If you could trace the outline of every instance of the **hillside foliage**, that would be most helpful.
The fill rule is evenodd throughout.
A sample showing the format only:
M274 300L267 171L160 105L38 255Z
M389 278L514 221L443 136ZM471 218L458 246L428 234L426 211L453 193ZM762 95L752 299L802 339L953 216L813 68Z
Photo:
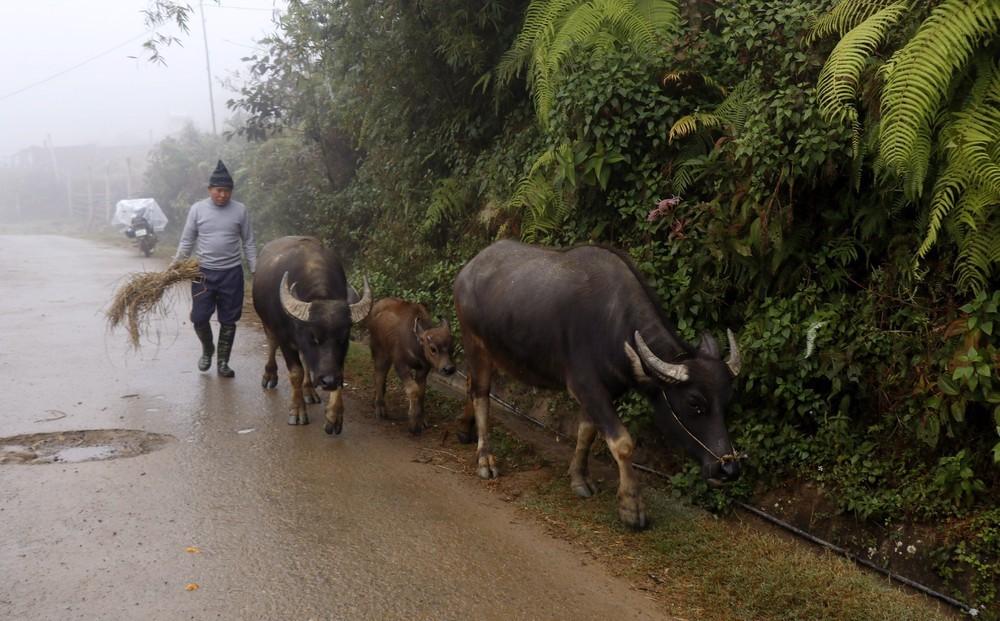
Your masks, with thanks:
M248 60L240 94L229 103L239 119L225 145L202 143L188 132L159 144L149 180L159 201L180 210L191 201L188 172L203 180L205 167L222 149L235 164L239 198L253 208L261 242L285 234L316 234L339 250L354 274L365 272L378 293L417 300L454 319L450 285L464 262L492 240L509 236L556 246L598 242L628 249L684 335L693 341L701 330L736 330L745 362L729 417L736 444L750 455L743 482L723 492L706 488L688 467L675 472L674 487L700 502L718 508L791 479L821 483L840 511L874 523L950 521L966 527L935 554L941 576L966 575L964 598L989 605L999 599L1000 501L1000 214L1000 4L986 0L657 1L349 0L330 2L292 0L262 52ZM645 442L646 411L638 399L623 401L620 415Z

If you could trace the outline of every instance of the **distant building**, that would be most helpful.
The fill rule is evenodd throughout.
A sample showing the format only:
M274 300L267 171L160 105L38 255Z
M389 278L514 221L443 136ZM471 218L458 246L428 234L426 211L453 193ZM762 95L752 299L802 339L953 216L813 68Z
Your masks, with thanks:
M135 197L141 190L141 182L147 165L148 145L108 147L86 144L60 147L32 147L18 151L8 158L5 166L0 169L0 217L7 221L16 221L61 218L82 219L89 227L107 222L118 200Z

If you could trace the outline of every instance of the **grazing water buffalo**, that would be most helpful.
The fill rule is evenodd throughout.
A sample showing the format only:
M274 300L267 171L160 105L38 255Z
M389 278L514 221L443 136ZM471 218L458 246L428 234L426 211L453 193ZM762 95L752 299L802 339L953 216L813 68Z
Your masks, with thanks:
M374 368L375 388L374 406L376 418L383 419L387 417L385 402L385 389L388 370L392 365L401 380L409 402L408 418L410 434L418 434L425 428L424 397L427 376L432 369L446 375L454 374L455 368L452 361L453 339L447 319L440 318L440 326L435 326L427 309L423 305L396 298L383 298L373 305L369 319L370 345Z
M288 423L294 425L309 424L305 403L320 403L315 385L331 393L326 409L326 433L341 433L343 421L343 403L341 389L343 382L343 364L347 353L351 326L366 317L371 307L371 291L366 277L361 299L348 284L339 258L314 237L283 237L268 243L260 252L252 290L254 308L261 319L268 342L268 355L262 380L262 387L272 388L277 385L276 349L280 347L288 371L292 394Z
M583 498L595 492L588 468L588 454L598 431L602 434L619 467L619 513L623 522L643 529L648 523L640 486L632 467L633 441L615 411L614 400L632 387L645 396L652 408L654 422L661 431L678 442L702 465L703 475L711 481L731 481L740 475L739 457L729 439L723 413L732 395L732 379L741 368L740 355L733 333L728 331L730 358L723 362L719 344L706 332L697 350L681 340L667 321L643 277L623 253L592 245L559 250L501 240L482 251L461 269L454 284L454 297L463 339L468 376L468 399L458 422L458 438L467 443L478 435L478 475L485 479L500 475L488 443L487 426L492 373L498 368L528 385L567 390L581 404L576 449L569 468L572 489Z

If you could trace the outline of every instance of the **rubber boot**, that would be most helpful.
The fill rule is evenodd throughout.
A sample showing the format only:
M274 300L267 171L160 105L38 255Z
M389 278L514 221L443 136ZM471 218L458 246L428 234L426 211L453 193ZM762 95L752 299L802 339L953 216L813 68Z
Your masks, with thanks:
M228 363L233 346L236 328L236 324L221 324L218 343L217 370L219 376L224 377L231 378L235 376L235 372L228 366Z
M203 349L202 355L198 361L198 369L201 371L207 371L211 365L211 359L215 351L213 335L211 325L207 322L203 324L195 324L194 329L202 345Z

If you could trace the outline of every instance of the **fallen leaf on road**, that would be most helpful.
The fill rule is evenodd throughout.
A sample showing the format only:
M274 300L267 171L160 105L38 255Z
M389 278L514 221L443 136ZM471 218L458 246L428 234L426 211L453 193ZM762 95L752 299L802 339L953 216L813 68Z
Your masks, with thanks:
M186 586L185 590L187 591L191 591L198 590L199 587L197 583L190 583Z
M190 547L186 548L186 552L194 554L200 554L201 552L198 548L191 546L193 547Z

